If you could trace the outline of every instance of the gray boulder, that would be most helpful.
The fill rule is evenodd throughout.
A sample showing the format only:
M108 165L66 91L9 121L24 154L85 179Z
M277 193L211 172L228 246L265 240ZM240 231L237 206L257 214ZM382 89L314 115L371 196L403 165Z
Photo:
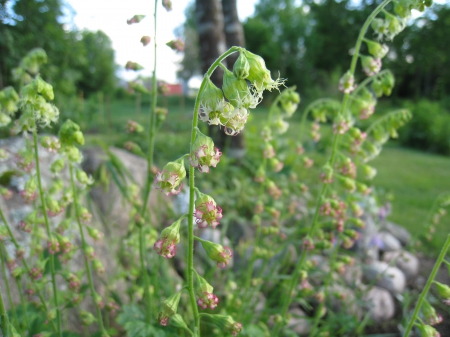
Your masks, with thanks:
M389 264L385 262L376 261L364 266L363 271L363 276L365 281L369 283L373 283L382 288L387 290L394 295L402 293L405 289L406 285L406 278L402 271L399 268L390 266Z
M395 306L393 298L389 291L379 287L373 287L366 293L363 299L368 304L367 309L370 314L370 318L376 322L382 322L386 321L390 319L394 316L395 312Z
M388 263L392 262L397 267L404 273L408 281L412 279L418 275L419 269L419 259L415 256L409 252L405 251L397 251L393 252L388 252L383 256L383 260Z
M387 222L383 225L383 229L391 234L400 241L403 246L405 246L410 242L411 238L411 234L405 228L391 222Z

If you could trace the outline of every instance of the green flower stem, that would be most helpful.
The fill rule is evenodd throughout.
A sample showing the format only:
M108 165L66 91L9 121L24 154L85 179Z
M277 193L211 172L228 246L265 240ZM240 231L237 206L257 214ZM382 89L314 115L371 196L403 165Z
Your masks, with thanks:
M441 264L444 260L448 250L450 246L450 234L449 234L438 257L425 286L419 297L419 298L412 316L406 329L403 337L408 337L417 318L418 318L418 314L428 292L435 278Z
M0 290L0 329L2 333L2 335L8 337L10 329L8 315L7 315L3 300L2 293Z
M88 260L87 256L83 252L85 267L92 299L96 307L97 315L97 320L102 334L106 333L103 323L102 315L100 305L94 300L97 294L94 287L91 267ZM69 167L71 185L73 196L73 206L74 204L76 218L79 229L81 240L82 249L87 246L84 234L83 227L80 220L79 208L77 191L75 183L73 164L70 162Z
M365 131L367 135L379 124L387 119L391 116L397 114L403 113L407 110L405 109L399 109L392 111L384 115L380 118L371 124Z
M322 310L325 305L325 301L330 299L329 298L329 286L333 278L333 272L332 268L336 259L338 255L339 247L339 241L337 241L329 260L329 265L330 269L327 275L324 283L325 295L325 300L319 304L319 306L316 310L313 326L312 331L311 329L310 337L312 337L316 335L317 329L320 319L322 316Z
M144 194L144 200L140 214L144 219L151 190L151 185L153 178L152 170L154 155L154 147L156 132L156 117L157 95L157 82L156 78L157 56L157 6L158 0L154 0L154 32L153 36L154 54L154 59L152 79L151 106L149 121L149 134L148 143L147 166L147 179ZM149 322L152 318L152 301L150 291L150 282L146 265L145 256L145 248L144 229L141 225L139 229L139 249L141 273L144 281L144 296L147 309L146 312L146 317Z
M355 90L351 93L351 97L355 97L360 90L361 90L368 85L367 84L374 80L375 78L380 77L386 73L388 73L391 71L387 69L384 69L377 74L366 78L359 84Z
M8 298L10 308L13 313L15 325L18 329L19 324L19 320L18 319L16 310L14 309L14 305L11 294L10 285L9 287L9 282L6 270L5 261L6 251L4 246L3 244L3 248L0 252L0 256L4 281Z
M194 240L194 227L193 222L195 194L195 168L191 165L189 168L189 206L188 229L188 251L186 277L188 284L188 288L191 306L194 314L195 325L194 332L194 337L200 337L200 319L197 305L195 297L194 285L193 264ZM210 67L205 75L196 98L193 114L190 148L192 153L194 143L197 135L198 115L201 97L206 84L206 80L211 76L213 72L227 56L240 50L240 47L232 47L219 57Z
M41 204L42 204L42 213L43 213L47 236L50 239L52 235L51 232L49 219L48 218L47 209L41 176L38 147L37 132L37 125L35 125L35 130L33 131L34 151L36 167L36 174ZM55 262L55 258L54 254L49 254L50 256L49 262L50 266L52 285L54 304L57 316L57 333L59 337L62 337L61 316L61 312L59 306L58 296L56 282Z
M283 306L280 314L282 319L275 327L272 333L272 337L278 336L281 329L284 325L287 311L292 300L293 291L299 279L300 273L307 255L307 250L303 249L299 260L294 270L290 283L288 292L283 299ZM352 57L350 69L351 75L354 75L361 45L366 32L371 22L376 16L391 0L384 0L369 16L360 31L355 47L355 51ZM308 236L312 236L316 228L318 218L320 209L321 200L326 194L328 188L328 184L323 184L321 191L317 199L316 204L315 214L308 232ZM334 135L332 145L332 150L329 161L330 166L332 167L334 163L338 148L339 138L340 135L338 133ZM340 117L344 114L350 94L345 94L343 98L339 115Z
M25 316L25 324L28 330L30 329L30 324L28 318L27 308L24 296L22 285L20 280L21 279L17 280L17 285L20 298L20 300L23 312ZM18 328L18 325L15 327Z
M14 235L11 230L2 209L0 208L0 217L3 222L4 223L10 237L10 238L14 245L16 249L20 249L20 246ZM38 297L45 312L48 313L49 311L45 300L39 288L37 287L36 286L35 290ZM27 274L28 276L30 273L30 269L25 259L22 259L22 263L24 267ZM56 331L56 326L55 326L53 321L50 321L50 325L51 324L54 331Z
M299 132L300 141L304 134L304 130L306 123L307 118L309 114L315 106L328 102L330 102L340 104L337 100L329 98L322 98L314 101L309 104L304 110L302 114L302 118L300 123Z

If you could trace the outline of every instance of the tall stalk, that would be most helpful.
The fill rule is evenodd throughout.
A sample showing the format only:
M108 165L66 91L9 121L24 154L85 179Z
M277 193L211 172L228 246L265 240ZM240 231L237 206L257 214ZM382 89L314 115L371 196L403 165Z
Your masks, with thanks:
M152 171L154 152L154 146L156 130L156 117L157 95L156 69L157 63L157 5L158 1L154 0L154 32L153 36L154 56L154 60L152 78L151 107L150 111L149 122L148 148L147 159L147 178L144 193L144 202L143 202L140 214L142 218L145 218L146 211L151 189L151 185L153 177ZM144 229L142 225L139 226L139 249L141 273L144 283L144 295L146 307L146 317L149 322L152 317L152 301L150 291L150 283L145 258L145 247L146 249L144 234Z
M35 130L33 131L34 151L36 167L36 173L41 204L42 206L42 211L44 218L47 236L50 240L52 234L51 233L50 224L47 212L47 209L41 176L40 167L37 134L37 125L35 125ZM52 285L54 304L56 312L57 326L57 333L59 337L62 337L61 320L61 314L59 306L58 296L56 282L55 259L54 254L49 254L50 256L49 260L51 275Z
M0 208L0 217L3 222L4 223L10 237L10 238L16 249L20 249L20 246L13 233L11 230L6 218L1 207ZM40 300L40 303L47 315L49 311L47 304L43 296L39 287L36 287L35 290L37 295ZM27 274L28 275L30 275L30 269L25 259L22 259L22 263ZM54 331L56 331L56 326L55 326L53 321L49 321Z
M449 234L438 257L429 277L425 285L423 290L420 295L414 311L412 316L406 329L403 337L408 337L415 323L422 305L429 290L436 276L441 264L444 260L448 250L450 247L450 234Z
M106 333L103 322L103 320L100 306L95 299L97 294L94 287L91 267L87 256L83 253L84 259L85 267L88 279L89 286L91 294L91 297L96 307L97 319L102 335ZM82 248L86 247L86 242L84 234L83 227L80 220L80 212L79 208L77 191L75 183L74 175L73 170L73 164L70 162L69 167L71 185L73 196L73 203L75 210L76 218L80 234Z
M8 337L10 329L8 315L7 315L3 300L1 288L0 289L0 329L2 333L2 335Z
M193 263L194 241L194 227L193 223L195 194L195 168L190 164L189 171L189 205L188 228L188 250L186 278L188 281L188 291L189 293L191 306L194 314L195 325L194 332L194 337L200 337L200 318L197 306L194 289L194 270ZM235 52L239 51L240 47L232 47L219 57L210 67L205 75L196 98L193 115L191 135L190 149L192 153L194 143L197 135L198 117L198 112L199 110L201 97L206 84L206 80L211 76L214 71L226 57Z
M18 319L16 310L12 309L14 308L14 304L12 299L11 292L9 284L8 276L6 272L5 260L6 252L4 245L3 246L1 251L0 249L0 257L2 268L2 272L4 277L4 281L8 298L10 308L13 313L14 319L17 328L19 325L19 321Z
M285 324L285 318L290 304L292 300L293 291L298 282L302 268L308 252L306 249L302 249L301 255L292 275L287 294L284 295L282 299L283 306L280 314L282 318L278 324L277 324L272 332L272 337L275 337L279 335L280 331ZM368 28L372 21L376 16L391 0L384 0L368 17L360 31L358 38L356 42L349 72L352 76L354 75L361 45ZM312 236L316 228L320 210L320 205L321 201L326 195L328 188L328 184L323 183L321 191L317 199L315 211L313 219L308 231L308 236ZM340 134L336 133L333 138L331 154L328 163L332 168L338 151L339 138ZM345 112L350 94L344 94L344 95L339 113L339 116L343 116L344 112Z

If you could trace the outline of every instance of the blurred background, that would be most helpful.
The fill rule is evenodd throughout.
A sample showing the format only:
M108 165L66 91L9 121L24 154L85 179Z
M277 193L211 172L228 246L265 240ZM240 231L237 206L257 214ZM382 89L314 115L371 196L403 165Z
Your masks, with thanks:
M302 98L299 112L310 102L321 97L341 98L336 83L349 66L350 56L360 28L379 1L293 0L186 0L172 2L172 11L158 5L158 62L157 77L165 90L157 105L168 109L169 114L156 139L156 163L160 165L186 152L194 99L201 77L213 60L230 46L240 45L263 57L273 77L287 78L287 86L295 85ZM152 43L145 47L139 42L142 35L153 37L152 1L86 0L0 0L0 89L13 84L11 71L32 48L41 47L47 52L50 61L42 69L42 77L54 86L57 105L62 115L61 121L69 118L79 123L86 132L88 146L100 142L120 147L133 136L125 134L125 123L130 119L146 124L150 103L149 95L132 92L129 81L140 83L149 88L153 61ZM376 113L382 114L392 109L406 107L413 112L413 120L401 129L399 139L387 148L374 164L380 171L374 183L395 197L392 219L419 233L421 226L416 220L425 216L435 197L441 192L450 190L450 89L450 4L440 1L424 13L414 12L405 31L388 43L390 51L383 61L383 69L389 68L395 76L396 84L390 98L380 98ZM252 147L251 141L243 133L228 146L239 148ZM264 114L276 94L272 92L252 115ZM184 43L184 49L172 50L165 43L180 38ZM141 23L127 26L127 20L136 14L148 15ZM142 64L143 70L133 71L124 69L127 60ZM294 137L302 113L298 113L291 124L290 131ZM132 138L146 151L145 139ZM218 72L213 80L220 84L221 78ZM6 130L0 130L1 137L8 137ZM359 81L364 78L362 73L357 74Z

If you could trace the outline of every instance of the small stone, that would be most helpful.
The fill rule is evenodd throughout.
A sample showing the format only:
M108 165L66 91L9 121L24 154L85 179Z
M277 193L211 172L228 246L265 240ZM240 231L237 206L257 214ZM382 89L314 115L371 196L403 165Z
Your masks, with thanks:
M288 323L288 327L293 331L299 336L308 336L311 330L311 324L305 313L299 308L293 308L289 310L289 312L291 316Z
M376 285L389 291L393 295L402 293L405 289L406 285L406 278L402 271L399 268L390 266L389 267L389 263L376 261L368 265L364 266L363 271L363 275L366 282L370 283L374 281Z
M382 322L386 321L390 319L394 316L395 310L395 306L393 298L391 294L386 290L375 286L367 292L364 297L364 301L368 303L367 309L370 314L370 318L376 322Z
M408 281L415 277L419 271L419 259L415 256L409 252L405 251L397 251L393 252L388 252L383 256L383 260L388 263L394 261L395 266L399 268L405 275Z
M386 222L386 223L383 227L384 230L390 233L401 242L402 245L405 246L410 242L411 238L411 234L405 228L391 222Z
M390 233L388 232L382 231L378 233L381 242L380 249L381 250L385 252L396 251L401 250L402 247L400 241L394 236Z

